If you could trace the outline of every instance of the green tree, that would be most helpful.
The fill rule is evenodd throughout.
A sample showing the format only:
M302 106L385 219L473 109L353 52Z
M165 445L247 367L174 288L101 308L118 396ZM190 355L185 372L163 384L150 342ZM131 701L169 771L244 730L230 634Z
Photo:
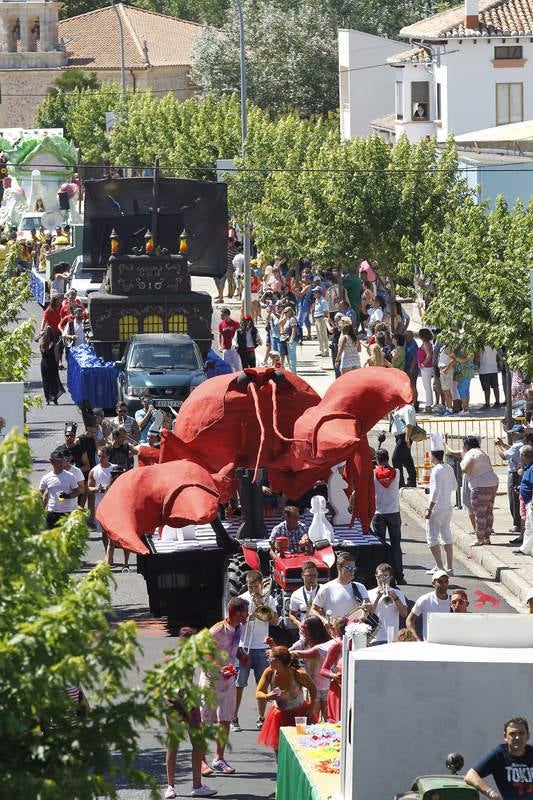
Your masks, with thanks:
M151 785L152 797L160 797L156 785L134 766L138 750L138 730L147 724L162 729L168 701L180 687L184 706L189 710L206 696L204 690L192 684L197 668L208 668L215 646L207 630L169 655L168 662L149 671L142 687L129 687L126 673L134 669L139 650L133 621L110 625L110 569L103 563L82 577L71 575L78 568L87 544L88 533L80 511L70 515L58 529L42 531L44 518L41 498L29 483L32 464L30 449L22 435L10 434L0 446L0 552L0 673L0 761L2 765L1 800L11 800L14 796L58 800L117 797L115 778L124 774L133 786ZM69 686L83 686L91 705L81 720L65 689ZM185 723L175 718L171 737L177 743L186 737ZM212 728L205 727L204 734L212 736Z
M97 89L99 85L96 74L93 72L87 73L79 69L69 69L59 74L54 83L48 90L48 94L55 96L57 94L61 92L69 93L77 89L89 89L93 90Z
M499 198L494 209L489 212L484 204L478 205L470 198L447 214L441 229L425 226L421 240L405 246L405 261L409 270L416 269L431 289L431 299L427 320L442 329L441 338L453 346L461 346L472 353L486 346L505 347L510 368L523 370L528 375L533 375L533 341L529 276L533 255L533 202L526 209L519 203L510 211L503 198Z
M246 23L246 30L248 93L251 101L262 108L277 112L293 109L304 116L325 112L338 107L338 76L336 31L326 13L314 3L300 2L284 8L275 2L244 0L243 4ZM193 57L193 78L198 85L219 95L239 88L239 39L236 11L231 7L225 24L220 31L209 27L199 38Z
M24 272L18 276L17 259L20 246L16 244L11 246L5 262L0 268L0 382L18 382L26 380L32 357L31 340L34 334L35 322L32 318L22 322L18 321L21 309L31 296L28 273ZM25 401L26 408L36 404L35 399L26 394Z

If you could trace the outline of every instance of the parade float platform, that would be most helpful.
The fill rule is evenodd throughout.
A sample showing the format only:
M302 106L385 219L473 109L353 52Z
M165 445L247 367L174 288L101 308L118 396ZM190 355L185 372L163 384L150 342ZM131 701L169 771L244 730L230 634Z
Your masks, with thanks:
M340 787L339 765L340 755L340 726L329 724L307 726L306 734L302 735L298 734L295 727L286 727L281 729L278 757L276 800L329 800L339 795Z
M108 409L114 409L117 401L117 384L118 370L112 362L104 362L95 352L92 346L88 344L82 344L70 349L67 357L68 363L67 386L73 401L77 404L88 399L93 407Z
M209 524L196 526L195 539L165 541L157 535L147 537L151 553L137 556L137 570L146 579L150 612L154 617L167 616L172 619L179 619L184 612L180 599L180 593L185 589L188 593L187 609L193 608L201 619L216 621L219 617L221 608L212 608L211 597L216 596L222 598L224 593L223 578L227 555L217 544L213 528ZM348 525L334 526L334 546L354 554L357 566L357 579L369 587L376 585L374 574L376 565L390 558L390 547L372 534L363 532L357 519L351 529ZM268 549L268 539L273 527L284 520L280 515L271 515L264 518L266 537L257 541ZM236 537L242 520L240 516L234 516L222 523L231 536ZM308 512L302 515L302 520L308 527L313 516ZM206 550L210 551L209 560L204 559Z

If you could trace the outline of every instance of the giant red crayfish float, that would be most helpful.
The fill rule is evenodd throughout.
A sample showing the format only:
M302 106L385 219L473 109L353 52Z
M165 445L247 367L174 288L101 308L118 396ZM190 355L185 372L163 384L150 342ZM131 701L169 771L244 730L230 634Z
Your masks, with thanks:
M250 369L209 379L194 390L181 408L172 431L164 431L158 462L131 470L118 478L109 489L98 508L97 517L103 528L117 545L139 553L148 552L140 536L166 524L176 527L214 522L219 504L227 501L236 491L235 469L240 467L254 469L267 468L272 489L295 499L307 491L320 479L327 478L333 466L345 462L349 491L355 491L353 515L360 518L363 530L367 530L374 510L374 492L371 457L367 434L389 410L412 401L412 390L406 373L393 368L370 367L346 373L333 383L322 398L298 375L269 368Z

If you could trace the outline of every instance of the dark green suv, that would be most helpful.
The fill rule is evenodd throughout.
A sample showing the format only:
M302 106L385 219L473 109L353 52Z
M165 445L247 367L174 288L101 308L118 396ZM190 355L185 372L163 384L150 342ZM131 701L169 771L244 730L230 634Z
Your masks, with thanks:
M152 397L152 405L156 408L171 407L177 411L193 389L206 379L206 372L199 348L188 334L165 334L136 334L129 340L122 360L115 365L120 369L118 380L118 399L127 402L130 413L140 408L142 394L148 389Z

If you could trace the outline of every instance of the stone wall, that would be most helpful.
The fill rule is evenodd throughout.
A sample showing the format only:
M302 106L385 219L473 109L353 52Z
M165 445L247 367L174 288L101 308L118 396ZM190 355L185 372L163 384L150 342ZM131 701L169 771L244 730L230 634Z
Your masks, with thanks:
M60 69L51 69L49 70L32 70L0 71L0 90L1 94L0 111L0 127L15 127L30 128L35 125L35 117L37 109L45 96L48 88L52 85L61 71Z

